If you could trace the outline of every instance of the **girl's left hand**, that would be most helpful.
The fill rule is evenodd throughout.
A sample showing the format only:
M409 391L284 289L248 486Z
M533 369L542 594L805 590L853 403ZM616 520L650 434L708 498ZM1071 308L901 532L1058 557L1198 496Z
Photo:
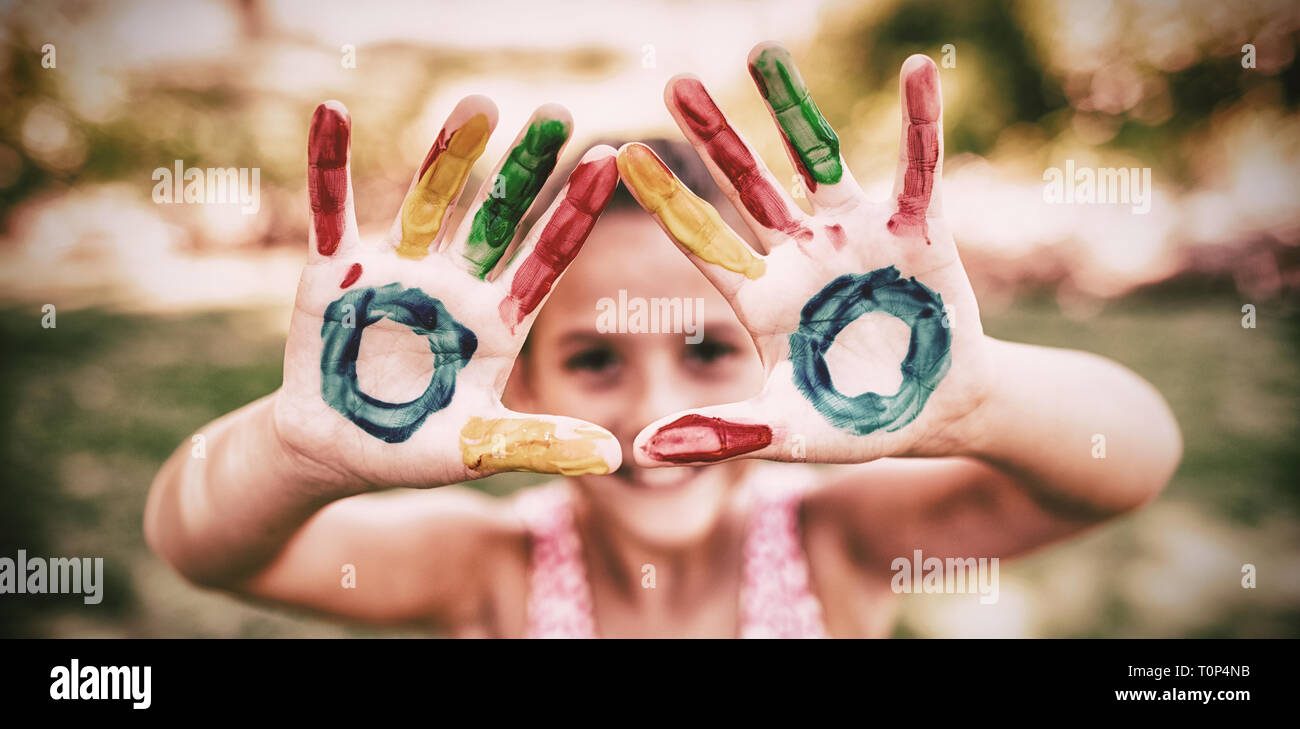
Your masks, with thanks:
M698 79L683 75L670 80L664 95L670 112L759 241L757 252L721 221L715 209L686 189L646 146L626 144L617 157L621 176L641 204L728 300L754 340L766 372L766 387L751 400L673 414L649 425L635 438L634 457L643 466L717 462L737 457L832 463L858 463L893 455L945 455L958 450L992 388L991 346L982 331L976 300L941 209L939 184L943 157L942 110L938 69L928 57L914 54L903 64L900 80L902 128L893 198L885 203L868 200L840 156L839 141L814 104L786 49L765 43L750 52L749 69L781 131L814 213L805 214L723 115Z

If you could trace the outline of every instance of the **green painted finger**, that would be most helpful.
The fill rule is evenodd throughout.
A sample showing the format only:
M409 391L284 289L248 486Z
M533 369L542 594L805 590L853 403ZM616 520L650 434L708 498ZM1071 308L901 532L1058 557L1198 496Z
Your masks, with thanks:
M472 222L464 256L470 264L472 273L484 279L500 259L514 236L518 223L532 203L556 165L559 152L571 132L567 122L551 119L542 119L531 124L520 143L511 150L493 182L493 189L483 203Z
M778 45L764 49L750 64L751 75L774 114L797 161L801 173L810 191L815 191L817 184L832 184L840 181L843 173L838 138L815 104L804 81L786 49Z

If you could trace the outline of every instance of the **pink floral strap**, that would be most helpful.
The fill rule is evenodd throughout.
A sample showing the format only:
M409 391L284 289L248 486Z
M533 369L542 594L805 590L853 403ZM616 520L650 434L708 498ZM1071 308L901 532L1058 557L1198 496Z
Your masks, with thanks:
M740 627L743 638L827 638L820 602L812 591L810 575L800 536L799 507L806 486L790 484L789 473L773 474L775 486L752 486L754 501L744 545ZM530 489L519 496L516 507L532 535L527 613L528 636L539 638L596 638L591 595L573 516L572 496L564 485Z
M527 635L533 638L595 638L592 603L578 536L573 523L573 513L570 492L561 485L530 489L519 496L516 507L528 528L532 538L527 606Z
M801 539L799 508L806 487L800 485L763 485L754 487L754 503L744 550L744 581L742 587L741 638L827 638L821 605L812 589L809 569Z

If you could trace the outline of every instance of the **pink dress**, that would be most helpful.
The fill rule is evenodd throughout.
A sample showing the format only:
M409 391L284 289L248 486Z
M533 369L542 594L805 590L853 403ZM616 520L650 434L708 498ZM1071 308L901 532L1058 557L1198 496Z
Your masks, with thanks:
M783 476L748 478L746 486L754 502L744 541L740 626L741 638L827 638L820 602L812 592L807 562L800 539L798 508L807 483L790 483L788 470ZM566 485L559 484L531 489L520 495L516 506L532 537L527 605L528 636L538 638L593 638L597 636L590 593L578 535L574 526L571 493Z

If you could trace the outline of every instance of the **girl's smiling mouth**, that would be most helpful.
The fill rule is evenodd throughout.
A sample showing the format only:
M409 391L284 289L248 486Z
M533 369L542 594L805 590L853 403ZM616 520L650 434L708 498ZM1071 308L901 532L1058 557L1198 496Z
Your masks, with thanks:
M638 467L630 464L630 459L625 459L624 464L611 475L630 486L636 488L662 490L681 488L694 481L698 475L699 467L684 466L647 469Z

